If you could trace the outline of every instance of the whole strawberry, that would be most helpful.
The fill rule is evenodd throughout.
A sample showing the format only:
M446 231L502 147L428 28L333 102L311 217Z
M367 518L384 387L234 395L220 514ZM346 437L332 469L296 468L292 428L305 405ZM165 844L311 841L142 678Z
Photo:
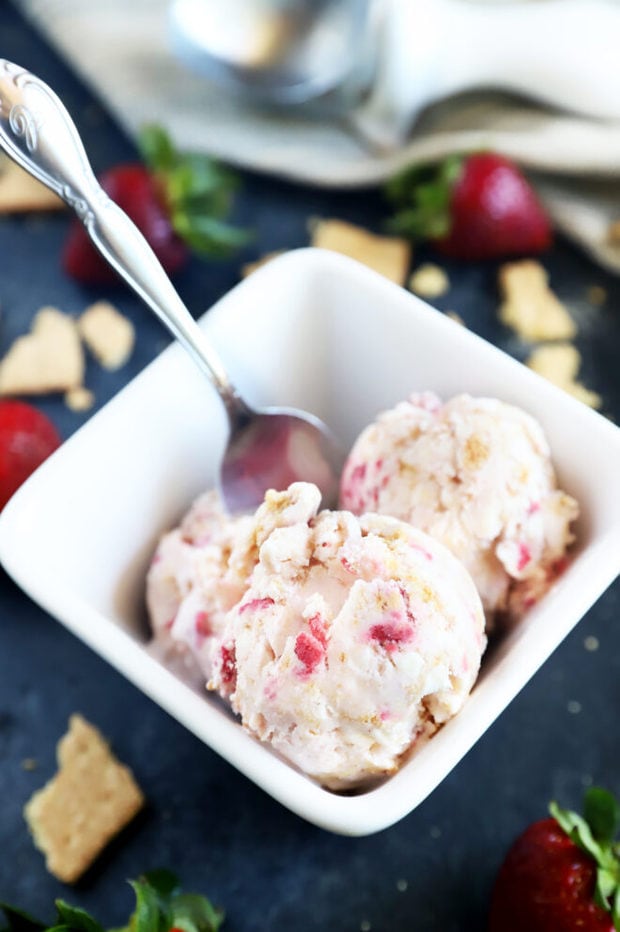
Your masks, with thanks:
M226 222L236 184L234 176L205 155L177 152L163 129L150 125L141 133L140 144L144 162L114 166L100 176L99 182L110 198L126 212L143 234L168 274L173 275L185 265L192 252L209 256L223 256L247 241L247 234ZM70 276L86 284L104 284L116 281L116 274L91 241L81 222L76 218L71 225L62 256L63 267Z
M443 255L466 260L475 260L527 254L538 254L548 249L552 241L552 228L548 217L530 184L512 160L491 152L482 152L463 157L452 156L436 167L415 168L393 179L387 186L387 194L397 207L397 212L390 222L390 230L414 239L429 240Z
M12 400L2 400L0 404L0 510L17 489L30 475L60 444L61 440L53 424L44 414L28 404Z
M614 840L618 828L619 812L615 799L605 790L593 788L586 793L583 818L552 803L550 809L553 817L531 824L511 847L496 879L492 894L488 932L613 932L620 929L620 865L618 844Z

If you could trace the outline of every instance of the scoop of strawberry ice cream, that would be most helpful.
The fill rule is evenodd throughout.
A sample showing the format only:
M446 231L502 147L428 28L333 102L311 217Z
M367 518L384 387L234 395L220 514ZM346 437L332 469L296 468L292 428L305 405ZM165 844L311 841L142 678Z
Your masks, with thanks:
M419 527L447 546L466 566L478 587L489 622L497 612L516 617L543 595L564 564L565 553L573 538L570 526L579 513L576 501L558 488L547 441L540 425L522 410L497 400L460 395L443 404L433 393L421 393L381 414L356 440L343 471L339 505L357 514L372 511L393 516Z
M295 483L285 492L268 492L254 519L253 537L257 561L241 600L228 612L225 636L215 652L213 677L208 685L229 699L245 727L305 772L332 789L354 787L397 770L407 752L460 710L475 681L485 645L484 618L479 596L466 570L443 546L404 522L371 514L358 518L347 512L318 511L321 494L314 485Z
M221 638L227 611L241 598L254 563L242 543L252 520L246 516L232 518L226 511L217 491L208 491L196 500L178 527L164 535L158 545L147 574L146 600L153 636L151 651L168 665L192 680L205 682L211 674L211 651L213 642ZM236 558L231 561L231 554L238 543Z

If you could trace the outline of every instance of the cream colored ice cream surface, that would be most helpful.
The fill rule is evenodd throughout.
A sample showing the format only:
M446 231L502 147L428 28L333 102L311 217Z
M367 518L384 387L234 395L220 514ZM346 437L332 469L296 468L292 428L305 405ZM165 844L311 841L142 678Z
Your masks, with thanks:
M222 635L227 611L243 596L254 561L243 543L253 520L248 516L232 518L226 513L218 493L213 490L200 495L178 527L165 534L160 541L147 574L146 602L154 638L151 647L153 654L187 679L203 685L211 674L211 656L213 645Z
M466 566L478 587L489 623L499 615L514 619L538 600L565 566L566 552L573 539L571 524L579 514L576 500L558 488L547 440L538 422L522 410L498 400L459 395L444 403L433 392L418 393L382 414L360 434L351 451L342 476L340 506L357 514L373 511L405 520L447 546Z
M333 789L355 788L395 771L412 748L460 710L475 681L486 642L482 606L470 576L448 550L422 532L395 518L318 510L321 495L314 485L295 483L285 492L268 492L244 544L244 567L252 556L257 559L242 596L227 613L223 640L214 650L214 668L209 686L227 697L246 728L310 776Z

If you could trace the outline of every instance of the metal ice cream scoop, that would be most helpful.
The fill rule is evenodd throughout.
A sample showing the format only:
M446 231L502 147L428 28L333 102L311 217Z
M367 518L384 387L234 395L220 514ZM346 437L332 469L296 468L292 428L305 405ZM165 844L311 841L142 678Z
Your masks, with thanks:
M172 0L170 19L172 36L179 55L194 68L254 100L280 105L314 101L313 112L318 113L321 94L324 115L349 120L358 135L374 146L388 149L402 143L423 107L449 96L472 89L497 89L532 98L546 104L600 119L620 120L620 59L613 38L620 35L620 5L612 0L547 0L540 2L481 3L462 0L226 0Z
M314 415L293 408L273 407L255 410L241 397L208 340L183 303L144 237L127 215L106 194L96 180L74 124L62 102L43 81L14 64L0 58L0 147L29 173L57 193L78 215L95 245L111 265L170 330L212 382L225 407L229 424L229 440L221 463L220 488L228 509L233 513L256 508L269 488L283 489L296 480L312 481L321 489L324 506L334 505L343 453L328 428Z

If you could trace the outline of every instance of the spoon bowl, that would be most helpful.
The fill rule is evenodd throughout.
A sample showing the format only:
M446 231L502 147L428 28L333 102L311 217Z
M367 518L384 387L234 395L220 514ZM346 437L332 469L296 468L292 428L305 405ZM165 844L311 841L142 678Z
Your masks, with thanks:
M224 501L232 514L257 508L269 488L283 489L293 481L312 481L320 488L325 506L333 505L344 454L328 427L314 415L300 410L283 408L255 410L237 391L215 351L180 298L141 232L127 215L107 195L96 180L75 125L61 101L43 81L13 63L0 58L0 147L24 169L59 195L78 215L95 245L110 264L171 331L210 380L225 406L230 434L220 469L219 484Z

